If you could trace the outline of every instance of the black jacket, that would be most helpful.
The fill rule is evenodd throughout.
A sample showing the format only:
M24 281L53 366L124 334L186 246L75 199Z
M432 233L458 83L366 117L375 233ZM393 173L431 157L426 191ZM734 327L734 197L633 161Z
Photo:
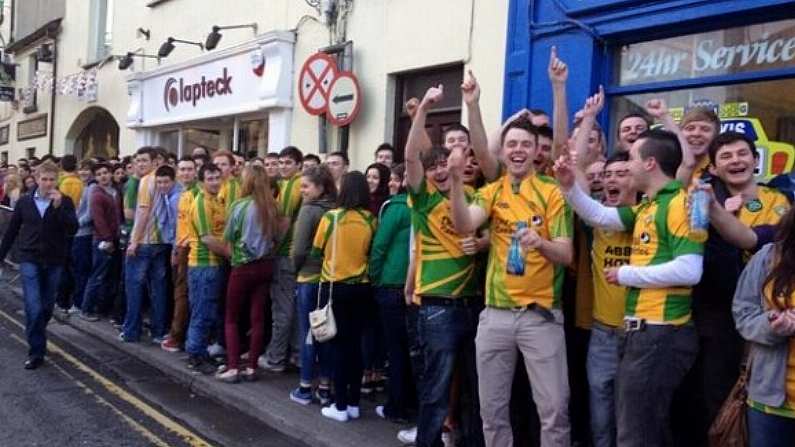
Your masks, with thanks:
M17 250L19 257L19 262L33 262L45 264L63 264L67 263L68 251L67 238L75 234L78 227L77 218L72 200L68 196L63 195L60 206L56 209L49 205L42 218L32 197L35 191L21 196L17 203L10 222L3 237L0 247L0 261L5 258L16 240L18 244Z

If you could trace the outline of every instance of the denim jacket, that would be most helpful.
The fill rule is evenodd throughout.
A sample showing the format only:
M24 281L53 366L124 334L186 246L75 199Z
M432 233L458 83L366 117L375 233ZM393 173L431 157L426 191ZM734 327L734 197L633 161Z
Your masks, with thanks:
M752 368L748 384L748 392L750 400L772 407L781 407L786 401L786 383L787 363L789 352L789 338L777 335L771 329L762 291L765 279L769 273L774 251L774 244L767 244L752 257L740 277L734 297L732 309L737 329L744 339L750 343L750 354L752 362Z

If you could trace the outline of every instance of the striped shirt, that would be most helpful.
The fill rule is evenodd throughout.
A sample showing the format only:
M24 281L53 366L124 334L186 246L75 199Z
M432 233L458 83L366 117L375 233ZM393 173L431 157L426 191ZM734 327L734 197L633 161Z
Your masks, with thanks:
M288 218L290 222L289 229L279 244L276 251L276 256L289 256L292 245L294 226L299 210L301 206L302 198L300 191L300 183L301 175L300 173L288 179L283 179L279 181L279 194L277 200L277 205L280 215Z
M201 239L205 236L212 236L222 241L225 224L225 212L224 207L217 196L202 191L194 198L190 216L190 235L188 263L189 267L200 267L217 266L221 264L222 258L211 251Z
M273 240L265 237L263 233L259 211L251 195L235 201L231 207L224 232L224 239L232 245L231 263L233 267L249 263L265 257L269 254L273 246Z

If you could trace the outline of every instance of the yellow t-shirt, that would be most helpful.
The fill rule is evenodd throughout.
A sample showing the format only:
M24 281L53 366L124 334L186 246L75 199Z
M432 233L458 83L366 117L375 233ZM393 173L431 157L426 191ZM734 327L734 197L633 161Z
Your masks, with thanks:
M486 280L486 304L491 307L506 308L529 305L534 303L549 309L560 309L565 270L564 266L554 265L536 249L525 254L525 273L521 276L506 274L506 268L509 249L519 221L525 221L530 229L534 230L544 239L572 239L572 214L554 180L544 175L533 175L522 180L515 193L509 176L505 175L477 191L475 203L483 209L490 220L490 231L491 243Z
M631 207L619 207L618 211L625 228L632 229L632 253L630 257L630 266L647 266L663 264L683 255L703 253L703 241L698 240L691 232L687 207L687 194L680 182L673 180L662 188L652 200L645 199L638 205ZM652 322L679 325L687 323L691 317L691 287L641 288L629 287L626 299L625 316L630 317L642 318Z
M59 178L58 185L58 190L63 194L69 197L72 201L76 210L79 209L79 205L81 200L83 188L83 182L76 173L65 173Z
M452 298L464 296L469 297L477 295L477 282L475 278L475 257L466 255L459 244L462 237L454 228L450 214L450 201L432 184L423 179L416 192L409 187L409 202L416 252L415 293L419 296L438 296ZM467 202L472 198L468 195Z
M138 242L142 244L157 244L162 242L161 232L158 226L157 220L152 212L152 208L155 200L156 190L155 173L153 171L140 179L137 196L136 209L145 208L149 210L149 216L146 225L139 234ZM136 219L134 225L133 235L140 221Z
M757 198L749 201L743 205L739 211L738 219L744 224L749 227L763 226L768 225L776 225L787 212L790 208L789 201L785 195L773 188L759 185L757 192ZM743 254L744 261L748 261L753 253L746 250Z
M316 231L310 256L322 258L321 282L365 283L369 282L367 273L369 248L376 228L376 219L368 210L358 209L335 209L325 213L321 219Z
M622 325L625 309L626 287L608 283L605 276L605 269L611 267L618 267L630 264L633 234L628 231L623 232L606 230L597 228L593 230L593 241L591 254L594 290L594 301L593 316L597 321L610 326L618 326Z
M276 250L277 256L288 256L292 246L294 227L295 222L302 203L302 198L300 190L300 184L301 174L299 173L289 179L285 179L279 180L279 193L277 197L277 205L280 215L286 217L290 220L290 225L287 232L280 242Z
M193 199L190 215L189 242L190 250L188 260L189 267L199 267L218 266L224 259L210 250L200 239L205 236L213 236L222 242L225 225L225 207L218 197L202 191Z
M222 183L217 196L219 201L223 204L227 214L231 208L231 206L240 196L240 192L241 188L240 179L233 176L231 176Z
M705 172L708 172L708 168L710 164L709 156L706 154L699 160L698 160L696 165L693 171L691 176L691 180L690 184L693 185L697 183L701 178Z
M175 244L180 247L188 247L190 238L190 216L193 200L198 194L200 192L200 188L196 183L189 188L181 193L178 205L176 233Z

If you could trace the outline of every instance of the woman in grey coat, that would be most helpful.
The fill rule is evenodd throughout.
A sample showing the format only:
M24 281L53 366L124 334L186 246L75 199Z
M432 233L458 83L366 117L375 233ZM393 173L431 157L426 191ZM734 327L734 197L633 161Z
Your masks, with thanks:
M795 209L791 209L780 223L775 242L764 246L750 261L741 275L733 302L733 313L737 329L750 346L750 358L752 368L748 384L748 426L750 447L790 447L795 445Z

